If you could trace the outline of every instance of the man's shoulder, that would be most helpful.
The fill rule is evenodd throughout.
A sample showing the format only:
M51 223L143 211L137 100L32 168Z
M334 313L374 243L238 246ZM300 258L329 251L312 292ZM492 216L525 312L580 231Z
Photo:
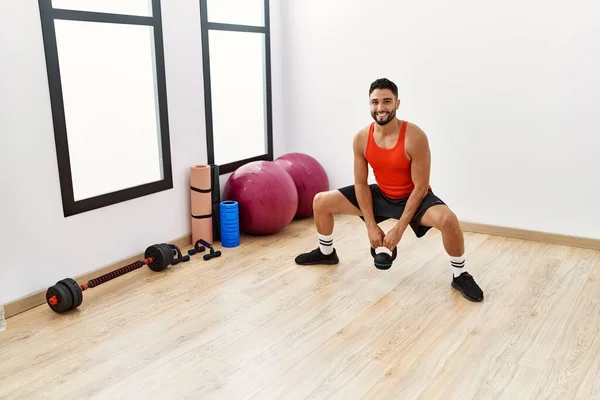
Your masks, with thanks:
M354 141L357 142L366 142L371 125L372 124L370 124L361 128L357 131L355 132L354 137Z
M428 143L428 138L426 133L416 124L412 122L407 121L406 134L405 139L408 146L416 144L416 145L421 146Z
M426 136L426 134L416 123L409 121L405 120L406 124L406 133L407 135L418 136Z
M429 141L427 136L425 132L416 124L411 122L407 122L406 134L405 141L405 146L407 153L424 152L428 151L429 145Z
M370 129L373 124L372 123L362 127L355 133L355 137L365 137L367 136Z
M371 123L361 128L354 134L353 139L353 146L356 153L363 153L368 139L368 135L371 125Z

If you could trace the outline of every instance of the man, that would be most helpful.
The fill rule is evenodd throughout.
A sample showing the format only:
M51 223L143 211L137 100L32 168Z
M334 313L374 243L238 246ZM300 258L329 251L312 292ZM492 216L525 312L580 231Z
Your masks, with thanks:
M302 265L327 264L337 264L339 260L333 242L334 213L360 216L367 228L369 241L373 248L385 247L391 251L395 248L409 225L418 238L423 237L432 226L441 232L443 245L448 255L453 276L451 286L462 293L465 298L477 302L483 300L483 292L465 268L464 237L456 216L443 201L433 193L429 183L430 175L430 151L427 135L413 123L397 119L396 112L400 105L397 86L388 79L383 78L372 82L369 92L371 114L375 122L359 131L353 138L354 166L354 185L319 193L315 196L313 204L314 216L320 246L313 251L296 256L295 262ZM386 235L377 224L390 218L398 220L395 225ZM373 169L376 184L368 184L368 165Z

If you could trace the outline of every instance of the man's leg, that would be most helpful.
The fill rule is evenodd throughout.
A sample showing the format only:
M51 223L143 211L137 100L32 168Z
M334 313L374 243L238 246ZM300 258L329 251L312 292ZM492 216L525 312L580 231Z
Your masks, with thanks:
M360 216L362 215L352 186L339 189L331 190L319 193L315 197L313 201L313 209L315 224L319 241L319 247L310 252L302 254L296 257L295 262L302 265L329 264L337 264L339 260L333 244L334 214L346 214Z
M455 214L447 205L440 204L429 207L423 215L420 221L420 225L437 228L441 233L443 244L446 251L450 258L450 262L453 272L453 276L452 287L460 291L464 297L472 301L482 301L484 297L482 290L475 282L472 276L466 271L464 254L465 250L464 240L464 236L457 217Z
M333 214L346 214L360 216L362 215L360 209L349 201L339 190L335 189L324 192L318 193L313 200L313 211L316 228L318 233L325 235L329 235L333 234L334 222Z
M435 205L427 209L421 219L421 225L433 227L439 230L442 234L442 239L444 247L449 256L456 257L461 257L464 253L464 236L460 226L456 215L451 211L447 205Z

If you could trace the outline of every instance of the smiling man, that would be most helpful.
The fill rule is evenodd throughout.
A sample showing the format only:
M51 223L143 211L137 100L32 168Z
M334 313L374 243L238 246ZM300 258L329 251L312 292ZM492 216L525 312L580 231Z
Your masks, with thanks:
M464 236L456 216L442 200L434 194L429 182L430 176L431 157L427 135L413 123L397 119L396 113L400 105L397 86L388 79L383 78L372 82L369 91L370 112L374 122L360 130L353 138L354 166L354 184L317 194L313 203L314 217L320 247L296 257L295 262L302 265L337 264L339 260L333 244L334 214L347 214L360 216L366 226L370 243L373 248L385 247L391 251L398 245L406 229L409 225L418 238L423 237L432 226L441 232L443 245L449 257L449 263L453 274L451 286L462 293L464 297L472 301L482 301L484 296L482 291L465 267L464 246ZM385 234L378 224L388 219L397 220L396 224ZM376 184L368 184L368 165L373 169Z

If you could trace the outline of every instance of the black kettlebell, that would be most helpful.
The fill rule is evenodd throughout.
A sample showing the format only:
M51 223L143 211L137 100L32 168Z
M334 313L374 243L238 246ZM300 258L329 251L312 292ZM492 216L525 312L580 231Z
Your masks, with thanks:
M391 267L393 262L396 258L397 254L397 247L394 247L393 251L391 256L384 252L376 253L374 248L371 247L371 254L374 259L374 266L378 269L383 270L387 270Z

